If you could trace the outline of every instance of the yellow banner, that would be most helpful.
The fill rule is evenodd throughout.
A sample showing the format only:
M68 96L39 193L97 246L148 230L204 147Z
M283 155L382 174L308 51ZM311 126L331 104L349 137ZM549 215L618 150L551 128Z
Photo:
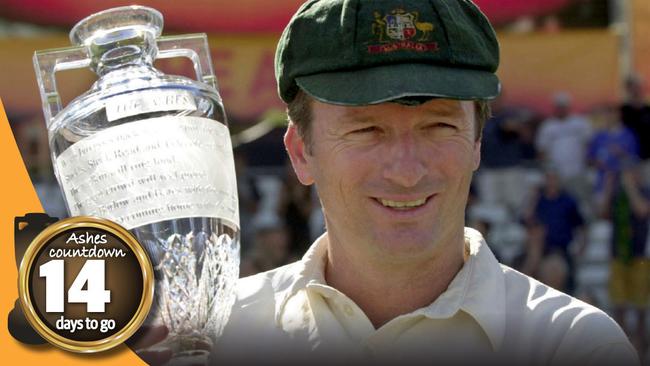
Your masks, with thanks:
M584 109L604 103L615 103L621 98L619 76L618 37L608 30L595 30L593 31L569 31L557 34L501 34L499 38L502 50L499 74L503 84L505 100L512 103L523 104L540 111L550 112L553 94L559 91L565 91L571 94L577 108Z
M631 24L633 51L633 62L635 70L641 75L647 84L650 83L650 1L646 0L633 0L630 11L631 19Z
M236 120L254 121L267 110L273 108L284 109L276 91L273 64L275 48L279 35L245 36L210 36L209 40L213 63L217 76L222 97L229 115ZM3 58L0 62L0 93L10 114L26 115L32 113L41 114L41 104L32 63L32 57L35 50L39 50L69 46L69 40L64 35L44 38L32 38L0 39L0 47L3 51ZM68 102L88 89L97 77L89 69L79 71L65 71L57 74L57 85L64 102ZM187 59L179 59L163 60L157 63L164 72L195 78L191 62Z
M618 39L612 32L605 30L596 30L551 34L499 34L502 51L499 73L503 83L506 99L514 102L527 104L536 109L547 110L550 104L550 95L561 90L570 92L579 106L586 107L596 104L615 101L619 98ZM285 109L277 96L273 63L277 35L210 35L209 40L214 67L218 78L220 90L228 113L233 121L255 122L268 109ZM45 38L0 39L0 45L4 56L0 63L0 93L10 114L41 116L40 101L31 60L34 51L68 45L69 41L63 35ZM96 77L90 70L61 72L57 77L59 89L65 101L69 101L89 88ZM182 58L157 62L164 72L194 77L191 62ZM650 47L646 48L649 55L643 55L644 46L639 46L638 59L650 60ZM650 62L636 61L648 67Z

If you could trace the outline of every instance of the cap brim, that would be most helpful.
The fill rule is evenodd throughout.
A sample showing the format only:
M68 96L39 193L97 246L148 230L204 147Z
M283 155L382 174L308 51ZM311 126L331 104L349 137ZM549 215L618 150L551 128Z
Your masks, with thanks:
M425 96L464 100L487 99L493 99L499 94L500 84L496 75L488 71L455 68L424 64L396 64L356 70L331 72L297 77L295 80L298 86L311 96L318 100L326 103L344 105L363 105L376 104L411 96Z

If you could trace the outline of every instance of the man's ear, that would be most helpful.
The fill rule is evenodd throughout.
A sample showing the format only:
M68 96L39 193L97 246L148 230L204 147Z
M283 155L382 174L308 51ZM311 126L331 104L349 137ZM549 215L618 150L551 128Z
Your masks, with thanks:
M475 171L479 168L481 159L481 140L479 137L479 139L475 141L474 145L473 160L473 170Z
M314 182L311 172L311 166L308 161L309 157L307 154L305 143L303 139L298 132L296 125L292 123L289 123L287 130L284 136L284 143L292 164L294 170L298 179L303 185L312 185Z

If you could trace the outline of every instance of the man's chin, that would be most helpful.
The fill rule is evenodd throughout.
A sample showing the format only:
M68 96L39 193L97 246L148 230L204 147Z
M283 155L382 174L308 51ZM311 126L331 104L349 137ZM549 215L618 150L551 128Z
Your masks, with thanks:
M390 259L399 259L420 258L424 255L431 255L436 252L436 248L440 245L434 240L434 236L430 230L426 232L413 232L413 230L407 231L396 231L378 233L375 237L375 241L374 246L379 255L383 255Z

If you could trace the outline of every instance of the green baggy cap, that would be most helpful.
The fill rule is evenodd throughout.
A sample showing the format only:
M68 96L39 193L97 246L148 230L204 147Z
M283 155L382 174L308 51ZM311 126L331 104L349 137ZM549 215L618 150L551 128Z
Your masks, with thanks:
M494 98L499 94L500 84L495 72L499 62L499 48L495 33L487 19L471 1L465 0L311 0L302 5L283 32L276 51L275 67L280 97L287 103L292 101L300 88L316 99L327 103L345 105L363 105L380 103L405 97L424 96L469 100Z

